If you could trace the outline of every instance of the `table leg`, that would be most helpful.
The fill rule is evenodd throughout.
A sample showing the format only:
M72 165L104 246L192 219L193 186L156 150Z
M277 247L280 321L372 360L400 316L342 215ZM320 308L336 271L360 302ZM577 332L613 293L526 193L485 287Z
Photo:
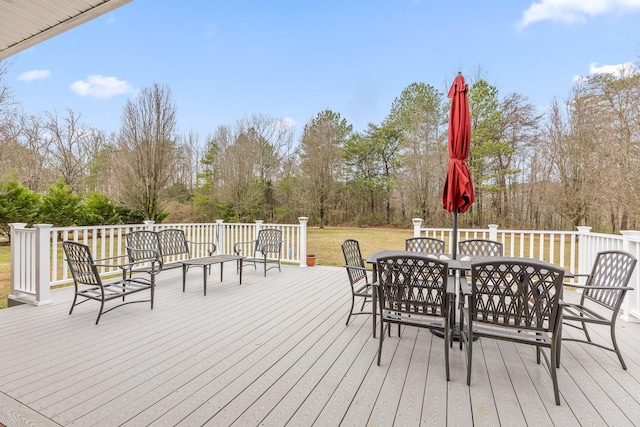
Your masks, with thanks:
M373 334L373 338L376 338L377 314L377 288L372 286L372 314ZM372 269L372 282L377 282L377 266L374 262Z
M203 266L203 273L204 291L204 296L206 296L207 286L207 265Z
M239 261L239 281L241 285L242 283L242 275L243 265L243 261L241 258Z
M220 269L220 280L222 283L223 279L223 268L224 262L221 262L220 265L221 266Z
M186 277L187 265L185 264L182 265L183 281L183 292L185 292L186 282Z

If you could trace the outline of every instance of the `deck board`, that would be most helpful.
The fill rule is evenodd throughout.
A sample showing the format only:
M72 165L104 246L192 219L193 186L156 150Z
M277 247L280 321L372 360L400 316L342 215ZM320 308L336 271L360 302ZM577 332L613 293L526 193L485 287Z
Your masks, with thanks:
M405 327L398 338L396 326L385 340L380 367L376 364L378 340L372 338L370 315L354 316L347 327L345 321L351 299L346 274L342 268L317 266L308 269L284 265L281 273L271 269L264 278L261 271L246 267L241 286L233 268L227 268L222 283L217 268L208 278L207 297L202 292L202 273L198 270L188 273L186 292L182 292L181 270L164 271L158 278L155 309L145 303L128 305L107 313L96 327L97 304L90 302L77 307L72 315L68 314L72 296L71 288L52 290L52 304L44 307L20 306L0 311L0 362L4 368L0 382L0 423L13 426L168 425L263 425L267 426L388 425L480 425L634 425L640 417L640 323L618 322L618 339L629 369L624 372L614 353L579 343L565 342L558 372L562 406L555 405L551 380L544 364L537 365L532 347L482 338L474 343L471 386L466 385L466 362L456 342L450 351L451 381L445 379L443 341L426 330ZM607 328L590 328L594 340L608 341ZM565 336L579 336L581 331L565 328ZM574 292L566 292L565 299L578 298Z

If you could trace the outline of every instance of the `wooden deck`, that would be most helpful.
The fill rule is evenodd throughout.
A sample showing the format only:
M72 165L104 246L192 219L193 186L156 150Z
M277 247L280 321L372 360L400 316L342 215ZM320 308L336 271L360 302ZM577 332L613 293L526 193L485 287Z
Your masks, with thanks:
M443 340L426 331L406 328L401 337L386 338L381 366L376 365L377 340L372 338L370 315L356 316L349 326L344 326L351 296L346 273L342 268L317 266L308 269L284 265L282 273L272 270L265 277L247 266L240 286L234 268L228 265L222 283L216 266L210 277L207 296L203 296L201 269L189 272L186 293L182 292L180 270L166 271L159 278L155 308L151 311L147 303L127 305L105 315L96 327L97 305L89 301L68 315L72 297L71 287L53 291L54 303L46 307L23 306L0 310L0 423L12 427L27 425L48 426L173 426L225 425L308 426L524 425L633 425L640 422L640 324L620 322L617 333L629 368L626 372L619 367L615 354L577 343L564 343L559 380L562 406L555 406L550 376L544 367L535 363L535 353L530 347L484 339L475 342L472 385L466 386L464 355L455 346L451 354L451 382L445 382Z

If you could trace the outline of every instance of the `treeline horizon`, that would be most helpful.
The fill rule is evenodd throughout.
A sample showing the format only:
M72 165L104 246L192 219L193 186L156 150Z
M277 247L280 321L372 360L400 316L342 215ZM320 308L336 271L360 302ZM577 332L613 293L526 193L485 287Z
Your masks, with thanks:
M449 100L443 92L424 82L412 82L396 98L381 123L370 123L364 131L354 131L352 125L336 111L323 110L305 124L299 140L295 141L295 129L281 119L258 113L216 128L202 140L194 132L178 133L175 103L169 86L154 84L127 101L122 111L120 131L109 134L82 122L82 115L69 109L63 114L56 111L36 115L23 112L3 78L7 70L6 62L0 66L0 223L40 221L44 218L27 200L33 195L62 204L48 208L61 213L67 196L75 196L78 206L92 206L77 215L58 215L49 221L55 225L88 225L81 222L101 220L120 223L138 218L169 222L253 222L296 223L299 216L307 216L311 226L407 226L413 217L423 218L425 226L450 227L452 215L442 209L442 189L449 159L447 143ZM576 80L565 99L552 99L547 110L540 113L523 93L500 94L484 75L468 78L472 133L470 161L477 201L459 220L459 227L483 227L492 222L504 228L571 230L580 225L589 225L598 231L609 232L637 228L640 215L640 77L637 65L620 68L619 74L599 74Z

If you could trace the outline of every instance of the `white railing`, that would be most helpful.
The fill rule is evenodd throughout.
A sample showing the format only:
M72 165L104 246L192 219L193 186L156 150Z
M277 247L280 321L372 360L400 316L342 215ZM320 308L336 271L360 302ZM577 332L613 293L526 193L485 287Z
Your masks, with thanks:
M622 231L620 235L614 235L590 232L591 227L578 227L577 231L510 230L499 230L499 226L492 224L486 229L458 229L457 241L472 239L486 239L502 242L506 256L531 258L545 261L562 267L576 274L590 274L597 253L606 250L624 250L633 254L636 258L640 259L640 231ZM630 284L635 290L627 293L623 308L623 320L634 321L640 320L640 275L638 266L634 271ZM449 228L422 228L423 220L418 218L413 218L414 237L422 236L438 238L446 242L446 252L452 252L453 238L453 230Z
M283 241L282 262L298 264L302 267L306 267L306 237L307 217L301 217L298 224L264 224L262 220L251 224L227 223L219 219L214 223L186 224L156 224L152 221L147 221L143 224L75 227L53 227L49 224L37 224L32 228L26 228L26 223L11 223L11 255L10 298L29 302L38 305L50 303L50 287L72 282L72 278L62 252L62 241L69 240L89 245L94 259L108 258L126 255L124 235L132 231L147 230L157 231L169 228L180 229L185 232L187 240L195 242L215 242L217 254L233 254L233 244L240 241L251 241L256 239L259 230L263 228L275 228L282 231ZM101 267L100 274L104 276L115 274L120 271L114 262L114 267ZM198 257L207 255L199 245L193 245L192 257ZM177 257L168 261L180 261Z

